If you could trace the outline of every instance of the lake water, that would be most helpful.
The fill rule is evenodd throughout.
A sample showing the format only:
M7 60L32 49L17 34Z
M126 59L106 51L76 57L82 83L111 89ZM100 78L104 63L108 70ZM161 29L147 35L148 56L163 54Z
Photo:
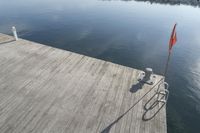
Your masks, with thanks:
M34 0L30 1L24 0L0 0L0 32L8 34L11 34L11 26L15 25L20 37L26 39L63 49L87 55L142 70L146 67L152 67L155 73L162 74L167 57L168 42L174 22L178 23L177 29L178 43L174 46L166 81L170 84L170 95L167 107L167 113L168 133L200 133L200 8L187 5L175 5L154 3L138 1L128 1L76 0Z

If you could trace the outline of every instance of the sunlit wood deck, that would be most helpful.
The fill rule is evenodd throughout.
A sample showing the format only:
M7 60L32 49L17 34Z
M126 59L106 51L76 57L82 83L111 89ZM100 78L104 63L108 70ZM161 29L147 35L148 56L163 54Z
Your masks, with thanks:
M0 133L28 133L30 132L37 133L96 133L100 132L105 133L166 133L166 107L160 103L149 109L145 109L153 103L156 98L154 94L158 83L162 77L157 75L157 83L153 85L141 84L137 82L137 76L142 71L112 63L63 50L58 49L44 45L21 39L15 42L13 37L2 34L0 34Z

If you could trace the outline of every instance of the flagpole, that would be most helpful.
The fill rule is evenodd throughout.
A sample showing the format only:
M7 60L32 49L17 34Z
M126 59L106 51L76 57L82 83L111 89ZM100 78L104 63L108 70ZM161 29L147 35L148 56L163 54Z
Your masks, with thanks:
M163 76L165 77L167 73L169 65L169 63L171 55L171 49L168 54L168 56L165 67L164 74Z

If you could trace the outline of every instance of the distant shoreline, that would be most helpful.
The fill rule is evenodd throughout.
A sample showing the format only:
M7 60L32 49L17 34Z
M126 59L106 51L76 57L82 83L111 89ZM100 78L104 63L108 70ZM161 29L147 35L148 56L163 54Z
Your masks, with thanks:
M182 5L180 4L184 5L188 5L198 7L200 7L200 0L164 0L166 1L160 0L120 0L123 1L137 1L150 2L151 4L156 3L163 4L178 5ZM113 0L102 0L105 1L115 1Z

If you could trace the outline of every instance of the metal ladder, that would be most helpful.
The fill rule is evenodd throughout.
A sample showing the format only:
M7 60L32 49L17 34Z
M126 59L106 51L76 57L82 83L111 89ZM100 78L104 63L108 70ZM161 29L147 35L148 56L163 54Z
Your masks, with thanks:
M156 93L157 93L157 101L160 102L165 103L166 104L168 99L169 93L169 86L167 82L163 81L164 82L161 82L158 86ZM161 90L162 84L164 88L164 90Z

